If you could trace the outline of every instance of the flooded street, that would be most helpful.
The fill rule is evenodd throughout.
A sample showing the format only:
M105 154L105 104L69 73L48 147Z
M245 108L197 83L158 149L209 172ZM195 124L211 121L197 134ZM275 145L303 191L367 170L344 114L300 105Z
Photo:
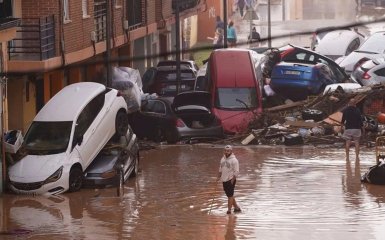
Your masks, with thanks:
M97 190L85 189L77 193L65 194L49 198L4 194L0 199L2 213L0 221L1 231L0 239L51 239L209 239L311 239L315 240L336 239L385 239L385 186L361 184L360 177L375 161L374 148L369 149L363 148L360 161L356 162L352 154L350 162L345 160L345 154L343 148L315 148L311 146L298 147L266 146L234 147L234 152L240 161L240 172L235 192L236 199L242 209L242 213L227 215L227 200L220 183L215 182L223 146L201 145L188 145L184 146L161 146L157 149L142 151L141 155L139 176L127 180L124 197L117 197L117 191L113 188Z

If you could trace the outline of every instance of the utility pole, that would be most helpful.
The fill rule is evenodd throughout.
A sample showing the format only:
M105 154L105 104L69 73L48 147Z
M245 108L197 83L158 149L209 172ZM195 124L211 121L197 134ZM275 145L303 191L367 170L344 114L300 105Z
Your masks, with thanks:
M268 47L271 48L271 5L270 0L268 0Z
M175 14L176 26L176 66L177 74L176 76L177 80L176 93L179 94L180 88L181 69L180 68L180 34L180 11L179 0L175 0L176 8Z
M105 61L107 70L106 73L107 73L106 86L109 87L111 86L112 76L112 71L110 58L111 58L111 13L111 1L109 0L107 0L106 3L107 4L106 9L106 50Z
M227 13L227 0L223 0L223 13L224 17L223 15L224 23L224 48L227 48L228 47L227 40L227 20L228 22Z

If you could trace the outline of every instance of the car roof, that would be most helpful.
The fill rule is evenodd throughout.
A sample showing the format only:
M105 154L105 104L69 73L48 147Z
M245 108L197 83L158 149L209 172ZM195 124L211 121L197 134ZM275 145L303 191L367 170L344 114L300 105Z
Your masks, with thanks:
M177 69L176 65L169 65L165 66L160 66L156 67L156 70L159 71L176 71ZM181 65L180 67L181 71L188 72L193 72L195 71L190 68L184 65Z
M65 87L50 99L38 113L35 117L33 121L74 121L77 116L89 101L100 93L106 90L105 86L99 83L91 82L81 82L72 84Z
M385 40L385 31L378 31L380 32L376 32L369 36L365 41L356 51L368 51L376 53L383 54L385 50L385 44L383 44Z
M355 39L360 38L360 35L353 31L347 30L335 30L337 31L328 32L322 39L319 43L315 50L315 51L320 53L324 55L330 54L335 55L345 55L346 50L351 42Z

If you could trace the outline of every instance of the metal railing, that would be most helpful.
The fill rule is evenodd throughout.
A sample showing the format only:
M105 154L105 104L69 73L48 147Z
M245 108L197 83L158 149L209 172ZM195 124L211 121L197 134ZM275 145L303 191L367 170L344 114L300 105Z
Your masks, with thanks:
M8 42L8 50L9 60L45 60L51 58L55 56L56 43L55 42L55 26L54 15L38 18L21 18L21 22L17 31L16 36L13 40Z

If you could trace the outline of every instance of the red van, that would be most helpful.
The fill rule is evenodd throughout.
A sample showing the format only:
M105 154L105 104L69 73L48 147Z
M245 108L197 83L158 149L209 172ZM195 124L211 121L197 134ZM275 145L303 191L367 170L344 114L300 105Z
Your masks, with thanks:
M262 111L262 89L257 78L256 68L259 57L257 53L251 50L245 49L229 48L231 49L218 49L213 51L209 58L206 75L208 83L207 90L212 94L212 110L219 120L220 118L225 133L231 134L247 132L250 122L255 121L260 115Z

